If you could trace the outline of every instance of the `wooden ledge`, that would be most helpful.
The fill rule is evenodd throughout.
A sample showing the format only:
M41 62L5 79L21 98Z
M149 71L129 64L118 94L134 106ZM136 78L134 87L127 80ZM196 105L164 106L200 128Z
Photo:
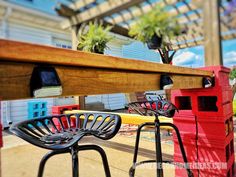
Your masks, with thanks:
M12 99L30 98L30 89L29 84L33 68L39 64L44 64L54 66L62 83L63 91L62 96L77 95L87 95L113 93L127 93L152 90L160 90L160 76L164 73L169 73L174 83L174 88L179 89L202 88L202 78L208 76L212 76L212 72L163 64L149 62L137 60L126 59L115 57L70 50L19 42L4 40L0 40L0 97L5 100Z

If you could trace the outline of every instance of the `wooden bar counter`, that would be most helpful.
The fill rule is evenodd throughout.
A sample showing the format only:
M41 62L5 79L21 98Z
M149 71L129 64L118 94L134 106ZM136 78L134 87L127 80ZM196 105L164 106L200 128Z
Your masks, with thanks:
M212 72L195 69L174 66L137 60L120 58L106 55L103 55L70 50L21 42L0 39L0 95L3 100L29 98L30 94L29 84L33 68L38 65L49 65L54 67L58 74L62 83L63 91L62 96L77 95L103 94L108 93L127 93L139 91L156 90L160 90L160 75L167 72L171 77L174 83L174 88L202 88L202 77L213 76Z

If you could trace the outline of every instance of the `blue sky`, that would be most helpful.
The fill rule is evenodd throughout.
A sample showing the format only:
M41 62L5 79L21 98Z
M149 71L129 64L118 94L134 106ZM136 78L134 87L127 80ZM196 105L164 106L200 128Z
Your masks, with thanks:
M199 67L203 67L204 65L204 47L202 46L196 46L198 47L187 48L178 50L175 55L173 60L173 64L179 66L191 67L194 68ZM131 44L123 47L123 57L128 58L133 58L143 60L156 62L160 62L160 55L152 50L149 50L143 43L139 42L135 42ZM236 39L232 40L222 42L222 50L223 60L224 66L230 67L235 66L236 66Z
M198 46L196 47L183 49L176 52L173 62L174 66L175 65L190 67L199 67L204 66L204 47L202 46ZM225 41L222 43L222 50L223 60L223 64L228 67L236 66L236 39L233 40Z

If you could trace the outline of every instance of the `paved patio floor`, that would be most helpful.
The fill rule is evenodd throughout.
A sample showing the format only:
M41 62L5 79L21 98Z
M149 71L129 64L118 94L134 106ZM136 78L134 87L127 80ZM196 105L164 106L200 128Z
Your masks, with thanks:
M4 147L2 150L2 177L35 177L37 173L39 162L43 155L49 151L34 146L29 144L14 136L10 135L4 137ZM97 144L103 147L107 154L111 172L112 177L129 177L128 173L129 169L132 164L133 153L133 149L135 138L135 134L120 134L109 141L104 141L91 138L84 139L83 143L89 142ZM86 152L80 152L79 155L80 159L79 163L80 175L82 177L101 177L105 176L100 158L97 152L88 151ZM67 155L60 155L56 156L49 160L46 166L45 173L45 177L67 177L71 176L71 159L70 155L66 154ZM149 132L147 132L142 139L139 160L145 160L154 158L154 144L151 139L153 135ZM152 166L146 167L146 166L141 169L137 169L136 176L139 177L150 177L155 176L155 170ZM171 159L173 152L173 144L169 141L167 136L166 142L163 143L163 151L165 159ZM174 176L174 169L169 169L165 171L166 176Z

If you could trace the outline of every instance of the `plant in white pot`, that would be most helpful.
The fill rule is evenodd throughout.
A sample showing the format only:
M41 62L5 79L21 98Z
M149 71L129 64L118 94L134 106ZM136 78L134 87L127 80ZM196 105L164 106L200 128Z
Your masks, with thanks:
M162 47L162 45L165 45L165 41L164 43L165 38L170 38L170 39L177 35L181 34L182 31L179 24L178 25L176 17L171 16L163 7L157 6L154 8L149 12L141 16L134 25L131 26L129 33L129 35L142 42L147 44L150 50L151 49L156 49Z
M113 39L113 38L110 34L109 36L109 31L110 31L112 27L110 26L103 27L102 23L100 23L94 22L93 24L91 21L87 27L88 27L87 29L85 25L83 25L80 31L78 42L78 49L81 50L89 52L98 53L103 54L105 49L107 48L107 43Z

